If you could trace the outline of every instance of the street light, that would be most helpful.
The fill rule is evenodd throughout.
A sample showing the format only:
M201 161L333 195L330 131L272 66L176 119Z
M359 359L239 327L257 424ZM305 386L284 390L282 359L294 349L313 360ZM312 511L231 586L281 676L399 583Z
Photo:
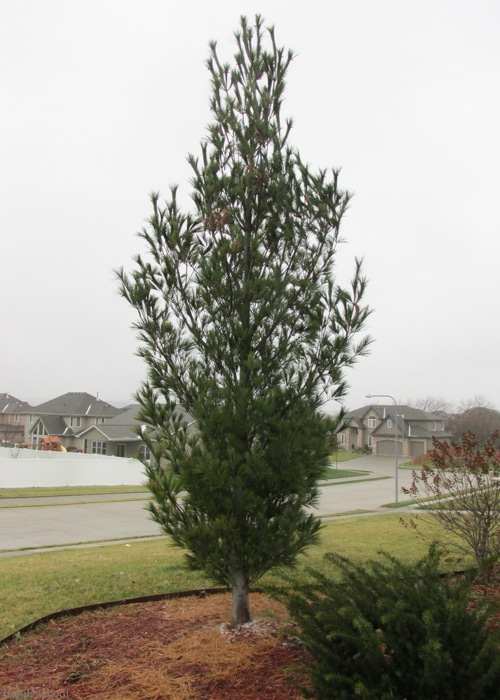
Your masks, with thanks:
M390 395L372 394L367 394L365 398L387 398L391 399L394 403L395 407L395 502L398 503L398 451L397 428L397 403L394 397Z

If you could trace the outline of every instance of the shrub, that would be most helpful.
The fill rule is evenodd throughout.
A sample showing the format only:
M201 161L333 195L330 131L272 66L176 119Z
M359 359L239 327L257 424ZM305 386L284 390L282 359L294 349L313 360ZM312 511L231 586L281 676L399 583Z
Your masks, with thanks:
M359 698L377 700L481 699L497 698L500 685L500 642L498 633L488 633L485 610L468 610L470 584L469 580L451 581L439 575L439 555L434 545L426 557L415 564L404 564L387 554L363 565L336 554L326 555L333 570L327 574L312 570L308 584L292 581L292 589L274 593L286 603L291 615L301 630L299 634L312 659L308 669L314 693L302 688L306 697L346 699Z
M441 545L464 556L473 555L482 583L487 583L500 554L500 465L496 446L500 437L498 432L492 434L485 444L481 445L479 438L471 433L465 433L459 441L450 445L445 441L441 442L433 438L434 449L430 454L432 464L423 466L420 472L414 471L411 486L402 490L414 500L426 513L434 518L451 537ZM417 518L412 518L407 524L418 530Z

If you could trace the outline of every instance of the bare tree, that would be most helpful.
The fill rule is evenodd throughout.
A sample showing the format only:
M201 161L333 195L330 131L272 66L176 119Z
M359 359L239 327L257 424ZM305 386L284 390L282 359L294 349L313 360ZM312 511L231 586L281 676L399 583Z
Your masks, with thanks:
M438 413L442 412L449 413L452 409L452 404L444 398L428 395L423 397L415 399L409 399L405 402L410 406L430 413Z
M7 420L0 424L0 446L8 447L12 456L16 459L19 454L19 443L22 442L23 434L22 430L20 428L19 424L13 423ZM10 416L6 417L10 419Z
M493 403L488 399L481 395L475 395L467 399L464 399L459 402L457 410L458 413L463 413L471 409L476 408L484 408L490 410L494 410L495 408Z
M460 402L458 412L448 418L446 429L458 440L464 433L471 432L477 436L481 444L485 444L490 435L495 431L500 431L500 412L496 410L491 402L480 396L475 396L473 398Z

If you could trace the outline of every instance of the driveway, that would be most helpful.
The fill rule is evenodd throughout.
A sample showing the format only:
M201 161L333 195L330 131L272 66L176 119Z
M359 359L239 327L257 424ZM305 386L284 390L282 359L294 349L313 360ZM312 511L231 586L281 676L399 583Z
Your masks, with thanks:
M338 513L359 510L378 511L382 509L384 505L400 501L405 501L409 499L401 492L401 486L410 486L412 470L407 468L398 468L398 494L396 498L395 457L366 455L348 462L340 463L338 468L366 471L366 475L355 479L351 478L344 480L335 481L322 488L318 510L320 516L325 517Z

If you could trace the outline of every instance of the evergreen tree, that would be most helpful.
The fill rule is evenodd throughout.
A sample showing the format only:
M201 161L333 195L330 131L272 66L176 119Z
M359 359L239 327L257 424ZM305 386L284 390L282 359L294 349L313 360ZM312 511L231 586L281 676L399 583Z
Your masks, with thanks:
M351 196L338 188L338 171L312 173L288 142L292 121L282 123L281 112L286 73L293 56L277 46L273 29L264 30L260 16L253 27L242 17L233 66L221 62L214 42L207 63L211 76L213 121L201 146L201 158L188 157L193 173L193 213L182 214L174 187L164 207L155 193L149 225L139 234L147 245L147 257L137 256L133 273L119 272L121 293L138 312L139 355L146 361L149 376L137 394L144 439L151 451L151 463L146 465L148 484L155 500L148 505L152 516L180 547L187 548L190 566L205 570L214 580L232 587L234 623L250 620L248 587L274 565L291 565L302 550L316 541L320 522L307 510L317 502L318 482L327 464L334 422L318 411L324 402L345 394L344 369L367 351L368 338L354 341L369 312L363 301L366 283L357 259L352 282L343 289L334 280L333 269L341 219ZM194 428L180 406L196 422Z

